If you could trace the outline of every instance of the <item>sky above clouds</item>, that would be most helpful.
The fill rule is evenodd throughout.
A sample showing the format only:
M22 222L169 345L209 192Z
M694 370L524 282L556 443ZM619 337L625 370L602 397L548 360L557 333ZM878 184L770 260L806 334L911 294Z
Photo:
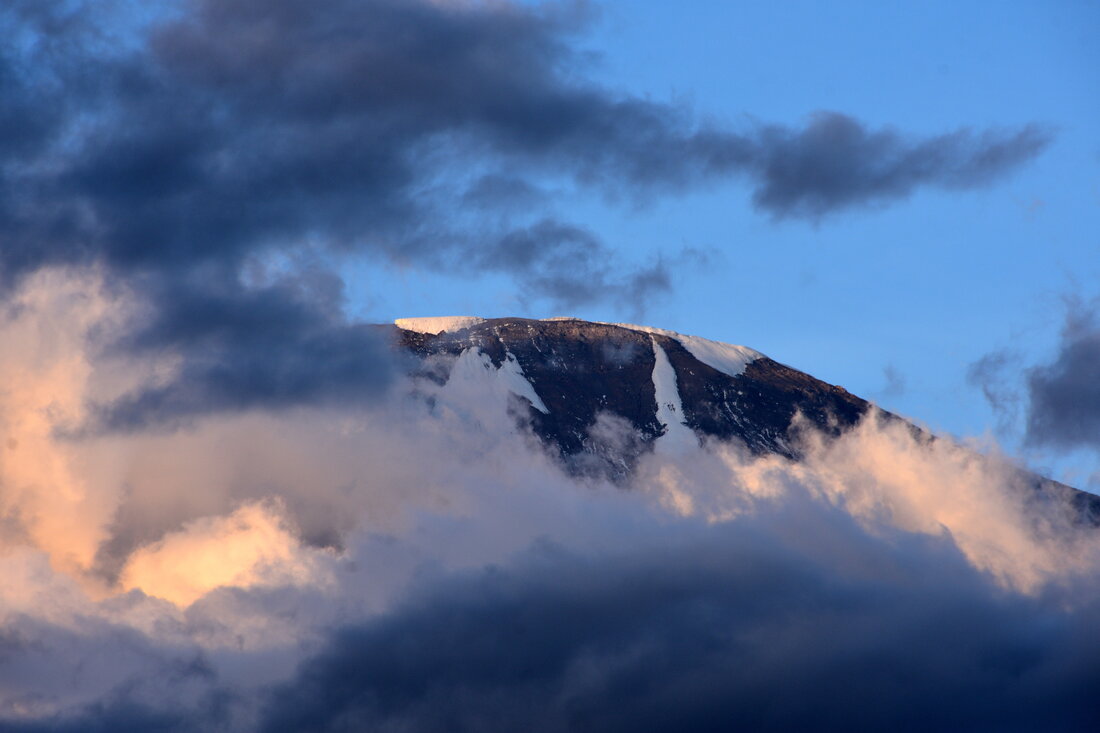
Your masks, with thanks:
M0 7L0 477L0 731L463 729L662 729L672 720L782 728L869 729L1095 729L1100 544L1056 503L1032 495L1014 464L1023 460L1079 487L1100 488L1100 290L1096 289L1100 223L1100 9L1093 3L692 3L375 0L182 0L155 6L130 0L13 0ZM690 446L644 459L631 491L571 478L513 428L505 390L408 378L372 323L444 314L635 321L750 347L963 440L923 442L897 424L868 422L835 443L808 442L804 463L747 456L734 445Z

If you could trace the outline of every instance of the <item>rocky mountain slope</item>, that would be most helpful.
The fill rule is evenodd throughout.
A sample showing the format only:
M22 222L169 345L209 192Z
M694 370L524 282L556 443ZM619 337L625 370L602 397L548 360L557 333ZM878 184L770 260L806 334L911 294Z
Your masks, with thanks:
M800 456L796 431L810 427L834 437L856 424L873 406L865 400L748 348L642 326L591 322L570 318L548 319L450 317L403 319L395 321L395 341L400 348L416 356L414 372L441 384L452 378L456 369L482 369L498 378L514 396L513 409L518 424L528 428L557 453L568 470L626 481L638 457L654 448L708 440L737 441L753 454L776 454L795 460ZM1035 487L1043 493L1066 495L1089 518L1100 518L1100 498L1035 476ZM886 419L901 419L885 412Z

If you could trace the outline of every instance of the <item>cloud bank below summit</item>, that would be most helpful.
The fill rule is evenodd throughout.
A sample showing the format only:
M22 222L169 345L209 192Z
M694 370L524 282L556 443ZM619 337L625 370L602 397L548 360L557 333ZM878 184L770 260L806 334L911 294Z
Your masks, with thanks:
M349 726L432 730L479 725L541 729L660 729L673 720L691 720L703 728L745 724L839 729L852 723L905 729L984 724L1007 730L1088 728L1097 722L1091 694L1100 672L1093 628L1100 540L1055 502L1038 502L1012 463L945 440L919 441L903 426L869 420L837 442L808 443L804 462L746 456L734 445L712 444L646 458L630 491L569 478L531 437L515 431L508 396L465 383L399 380L374 404L259 410L198 418L186 431L73 436L55 428L80 418L81 407L153 373L166 380L180 363L120 362L95 347L97 335L125 321L130 303L94 277L51 272L32 278L0 323L3 342L19 345L0 359L3 381L28 387L0 394L6 444L0 466L3 571L0 730L343 730Z

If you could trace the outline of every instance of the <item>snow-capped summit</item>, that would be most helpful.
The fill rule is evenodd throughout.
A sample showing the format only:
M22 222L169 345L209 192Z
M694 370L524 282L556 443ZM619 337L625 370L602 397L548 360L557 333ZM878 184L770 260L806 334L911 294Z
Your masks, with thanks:
M649 334L661 335L675 339L700 361L731 376L738 376L747 364L763 355L746 347L714 341L696 336L690 336L663 329L633 324L595 322L599 325L615 326ZM418 333L437 335L443 333L455 333L485 322L487 319L474 316L443 316L439 317L411 317L395 319L394 325L401 329ZM585 322L580 319L568 316L558 316L544 319L540 322Z
M635 460L645 451L689 446L706 439L738 440L754 453L776 453L795 458L789 433L797 413L824 431L835 434L858 421L870 406L864 400L773 360L749 348L645 326L585 321L573 318L534 319L457 317L396 320L399 345L432 362L431 377L445 380L483 378L481 371L471 371L468 364L483 364L494 379L493 391L505 390L518 399L520 420L543 440L557 449L567 466L588 471L594 464L619 477L628 475ZM607 424L622 427L616 434L630 437L611 445L600 437ZM455 357L446 376L439 377L439 357Z
M395 320L394 324L399 328L410 331L435 335L445 332L456 332L485 321L483 318L471 316L450 316L448 317L423 317L401 318Z

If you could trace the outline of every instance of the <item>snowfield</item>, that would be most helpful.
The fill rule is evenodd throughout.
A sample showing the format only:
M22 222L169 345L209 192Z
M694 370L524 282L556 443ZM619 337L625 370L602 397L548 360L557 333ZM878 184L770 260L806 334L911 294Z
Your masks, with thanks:
M469 316L447 316L443 317L426 317L398 318L393 322L396 326L405 330L436 335L445 332L456 332L484 322L484 318Z

